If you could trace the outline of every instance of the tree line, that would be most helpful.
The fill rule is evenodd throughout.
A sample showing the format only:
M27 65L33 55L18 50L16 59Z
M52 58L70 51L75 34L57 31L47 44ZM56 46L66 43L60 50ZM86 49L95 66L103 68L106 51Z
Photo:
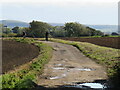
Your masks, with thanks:
M2 27L2 31L3 35L6 34L4 35L9 35L13 36L12 35L17 37L21 37L23 34L23 32L25 32L27 37L30 37L41 38L45 37L45 33L48 32L50 33L48 34L52 37L74 37L89 36L100 36L104 35L104 33L98 30L96 30L87 26L81 24L76 22L69 22L64 24L66 25L62 26L51 26L50 24L43 22L37 21L33 21L29 23L31 25L28 28L20 27L17 26L11 29L7 27L5 27L2 25L0 25L0 30Z

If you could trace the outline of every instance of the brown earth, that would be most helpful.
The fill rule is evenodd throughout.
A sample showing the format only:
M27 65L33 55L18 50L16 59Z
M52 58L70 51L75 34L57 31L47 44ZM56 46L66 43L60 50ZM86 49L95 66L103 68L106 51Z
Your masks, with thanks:
M54 42L49 42L42 41L52 46L53 48L53 56L51 60L50 60L48 64L46 64L44 69L44 73L38 77L38 85L44 87L58 87L64 85L73 85L73 83L84 82L92 82L96 80L105 80L107 78L107 74L105 68L102 66L96 63L92 60L82 54L77 48L70 45L63 44Z
M120 49L120 37L103 37L89 38L76 38L68 37L70 38L65 37L67 38L59 38L61 39L74 41L87 42L91 43L102 46L115 48L118 49Z
M12 70L16 67L26 63L30 61L37 56L38 56L39 52L39 49L35 46L30 44L17 42L13 41L9 41L3 40L2 43L2 72L4 73L10 71L8 70Z

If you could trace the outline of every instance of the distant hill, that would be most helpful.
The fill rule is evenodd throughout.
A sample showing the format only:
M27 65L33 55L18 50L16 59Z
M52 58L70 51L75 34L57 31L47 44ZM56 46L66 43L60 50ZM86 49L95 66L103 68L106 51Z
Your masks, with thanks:
M107 34L111 34L113 32L118 32L118 26L116 25L93 25L85 24L85 26L88 26L97 30L99 30ZM48 23L51 24L53 26L64 26L64 24L62 23Z
M21 27L29 27L29 23L24 22L15 20L2 20L1 19L0 24L4 24L2 25L12 28L16 26Z
M55 26L64 26L64 23L49 23L50 25Z
M2 25L12 28L16 26L21 27L29 27L29 23L24 22L15 20L0 20L0 24L4 24ZM62 23L49 23L50 25L55 26L64 26L64 24Z
M116 25L85 25L88 26L97 30L99 30L105 33L109 34L113 32L118 32L118 26Z

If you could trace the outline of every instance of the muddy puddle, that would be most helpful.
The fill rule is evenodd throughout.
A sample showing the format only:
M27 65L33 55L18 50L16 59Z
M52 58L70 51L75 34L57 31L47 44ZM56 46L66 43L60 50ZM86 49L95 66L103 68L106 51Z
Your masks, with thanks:
M102 83L83 83L78 85L82 86L86 86L92 88L100 88L101 89L106 88L106 86L101 84Z
M75 71L92 71L96 69L86 68L74 68L70 70Z
M90 90L88 89L93 90L106 90L107 89L107 85L106 87L105 83L94 83L90 82L92 83L84 83L78 84L68 85L62 86L64 87L68 87L79 88L83 90Z
M67 74L65 73L59 76L51 77L49 79L51 80L63 78L67 76Z
M59 70L64 70L66 68L60 67L55 67L52 69Z
M69 72L71 72L78 71L76 72L81 71L91 71L96 69L86 68L78 68L71 66L67 66L63 67L62 68L63 64L55 64L54 63L55 67L53 67L52 66L53 72L58 72L62 70L64 73L60 75L51 77L49 77L50 80L59 79L60 79L67 76L68 74L69 76Z
M107 89L106 86L103 85L99 83L82 83L84 84L76 85L67 85L63 87L70 87L79 88L83 90L95 89L96 90L103 90Z
M63 67L63 64L56 64L54 65L56 66L51 68L55 70L54 71L64 70L64 73L60 75L51 77L49 77L50 80L54 80L63 78L67 76L67 73L69 76L69 72L72 71L92 71L96 69L90 68L86 68L88 67L82 68L70 66L67 66ZM104 90L108 87L105 86L105 83L94 82L92 83L93 82L87 83L73 83L69 82L69 84L67 83L64 84L68 84L63 86L64 87L68 87L79 88L83 90L93 89L98 90Z
M54 65L59 67L64 65L62 64L54 64Z
M66 83L68 82L65 83L67 84L62 87L69 87L76 88L80 88L80 90L109 90L110 87L107 80L103 79L105 80L96 80L92 82L83 82L85 83L79 82ZM111 90L111 89L110 88L110 90Z
M54 70L63 70L76 71L92 71L96 69L88 68L81 68L69 67L65 68L61 66L64 64L57 64L55 65L59 67L53 67Z

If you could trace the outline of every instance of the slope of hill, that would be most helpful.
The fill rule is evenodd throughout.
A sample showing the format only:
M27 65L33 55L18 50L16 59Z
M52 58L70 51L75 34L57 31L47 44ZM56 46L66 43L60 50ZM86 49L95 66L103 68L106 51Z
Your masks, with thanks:
M49 23L50 25L55 26L64 26L64 23Z
M4 24L2 25L12 28L16 26L21 27L29 27L29 23L24 22L15 20L2 20L1 19L0 24Z
M118 32L118 26L116 25L86 25L97 30L99 30L105 33L108 33L109 34L113 32Z
M85 24L85 26L88 26L97 30L99 30L107 34L111 34L113 32L118 32L118 26L116 25L93 25ZM50 25L55 26L64 26L64 23L49 23Z

